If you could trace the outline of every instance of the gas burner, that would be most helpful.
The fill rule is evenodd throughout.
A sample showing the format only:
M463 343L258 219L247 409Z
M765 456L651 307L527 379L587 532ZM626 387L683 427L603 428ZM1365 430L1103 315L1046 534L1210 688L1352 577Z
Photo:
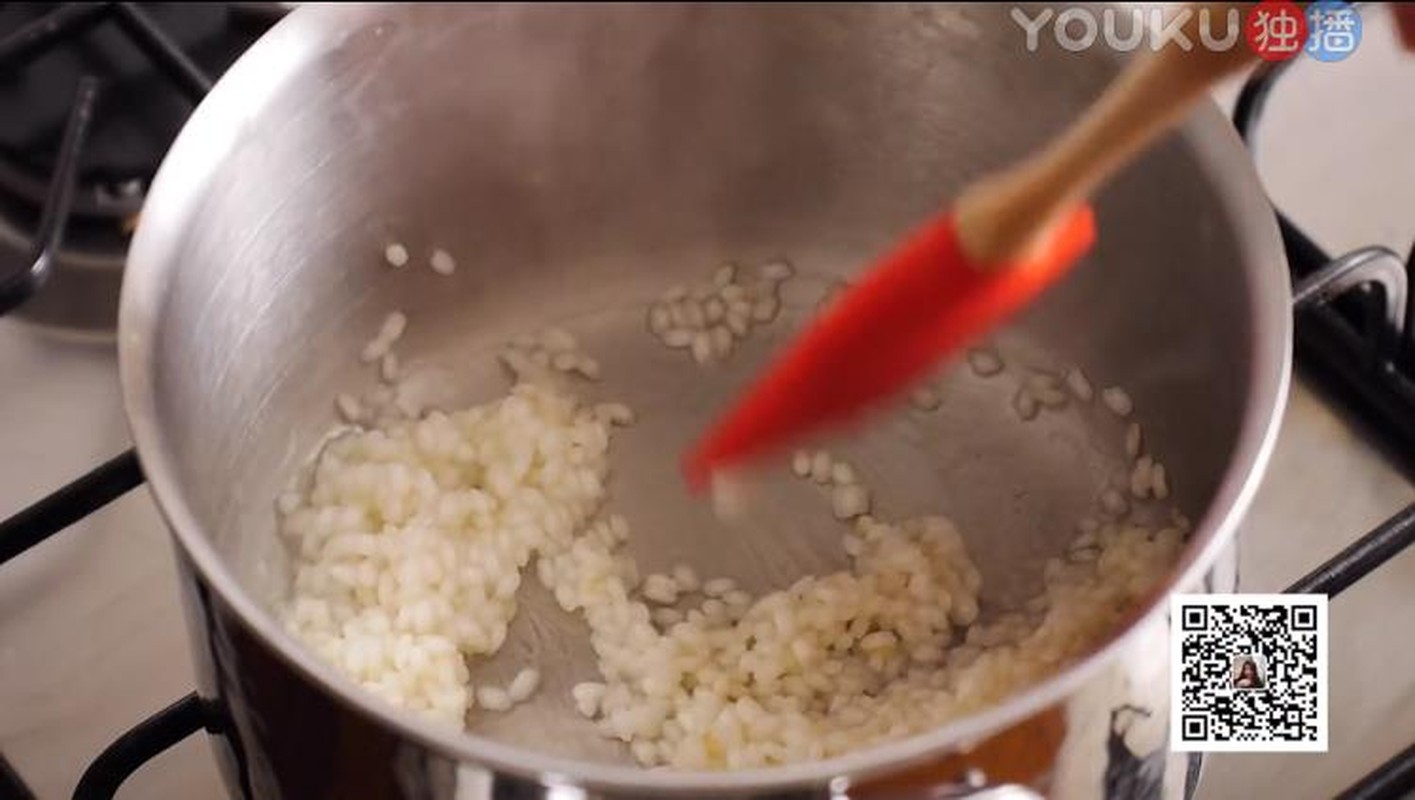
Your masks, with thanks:
M0 132L0 312L23 302L18 314L46 326L106 333L113 330L124 256L149 184L170 144L213 81L287 10L285 4L114 3L68 4L17 3L0 6Z

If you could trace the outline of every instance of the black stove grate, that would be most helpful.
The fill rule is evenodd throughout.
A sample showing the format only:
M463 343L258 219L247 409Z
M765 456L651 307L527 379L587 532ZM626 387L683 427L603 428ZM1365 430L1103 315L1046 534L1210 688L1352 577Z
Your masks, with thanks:
M1408 466L1415 463L1415 323L1415 307L1407 302L1408 278L1415 269L1415 251L1405 261L1384 248L1367 248L1333 260L1282 213L1275 210L1294 281L1297 362L1394 447L1394 455ZM64 5L0 41L0 70L12 69L112 18L172 84L195 103L212 87L210 77L135 3L77 3ZM31 270L16 276L0 276L0 315L24 301L44 282L48 260L58 252L68 220L79 158L102 86L97 78L87 74L79 80L43 206ZM0 565L145 482L137 456L131 449L0 523ZM202 728L201 715L191 711L202 702L193 694L139 725L103 753L84 776L83 787L104 787L92 796L108 798L129 773L186 732ZM1411 504L1291 586L1288 592L1321 593L1334 597L1415 542L1415 506ZM1415 787L1415 748L1412 744L1342 792L1341 800L1378 800L1400 797ZM1249 143L1267 98L1285 65L1260 69L1244 88L1234 112L1235 124ZM0 798L32 798L34 794L0 753ZM229 6L273 19L278 4L246 3Z
M36 20L0 42L0 69L15 68L55 47L111 18L165 76L194 103L199 102L212 87L211 79L137 4L129 2L79 3L68 4Z
M279 4L111 3L62 4L0 3L0 28L14 31L0 39L0 73L14 78L0 83L0 102L23 112L0 115L0 216L11 236L32 244L22 266L0 272L0 313L5 313L34 296L51 277L61 246L76 252L109 254L120 263L146 191L161 158L194 106L212 88L212 74L223 70L280 15ZM53 135L62 124L64 136Z
M25 301L44 285L58 257L69 221L80 156L84 146L100 90L97 80L86 76L80 80L74 95L73 106L66 124L55 169L43 205L39 223L34 236L28 269L14 274L0 277L0 314L6 313Z

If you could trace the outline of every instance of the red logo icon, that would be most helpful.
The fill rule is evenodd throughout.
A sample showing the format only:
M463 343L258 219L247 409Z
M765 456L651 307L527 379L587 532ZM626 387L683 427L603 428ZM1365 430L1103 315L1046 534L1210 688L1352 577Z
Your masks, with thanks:
M1285 0L1263 0L1248 10L1245 25L1245 36L1249 46L1258 56L1267 61L1281 61L1291 58L1301 52L1307 40L1308 28L1305 16L1296 3Z

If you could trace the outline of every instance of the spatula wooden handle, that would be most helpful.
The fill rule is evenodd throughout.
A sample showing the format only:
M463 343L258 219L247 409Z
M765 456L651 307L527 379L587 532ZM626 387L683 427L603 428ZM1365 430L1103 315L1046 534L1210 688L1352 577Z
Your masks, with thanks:
M1233 3L1197 3L1184 6L1189 16L1180 29L1192 47L1185 51L1172 37L1158 50L1134 60L1075 124L1035 155L1012 168L974 184L958 196L956 224L960 245L973 262L982 266L1012 262L1046 241L1046 235L1065 210L1084 198L1152 142L1178 122L1215 81L1253 61L1256 56L1242 41L1241 31L1233 30L1234 45L1224 52L1206 48L1199 34L1202 19L1207 39L1223 41L1229 33L1228 22L1241 27L1242 7Z

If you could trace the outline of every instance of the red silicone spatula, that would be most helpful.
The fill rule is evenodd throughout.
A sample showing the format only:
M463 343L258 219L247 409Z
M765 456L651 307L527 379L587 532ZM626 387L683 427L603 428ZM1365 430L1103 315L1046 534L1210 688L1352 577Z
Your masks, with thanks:
M1211 83L1254 58L1241 42L1228 51L1204 50L1197 32L1202 18L1210 32L1223 31L1235 4L1193 4L1181 29L1192 46L1187 52L1174 42L1132 63L1075 125L1033 157L962 192L953 210L928 223L865 271L858 281L785 349L739 400L686 456L685 472L691 486L701 489L713 473L780 451L798 439L826 427L846 423L902 391L973 340L1020 309L1067 271L1086 251L1096 235L1093 215L1084 198L1135 154L1179 120Z

